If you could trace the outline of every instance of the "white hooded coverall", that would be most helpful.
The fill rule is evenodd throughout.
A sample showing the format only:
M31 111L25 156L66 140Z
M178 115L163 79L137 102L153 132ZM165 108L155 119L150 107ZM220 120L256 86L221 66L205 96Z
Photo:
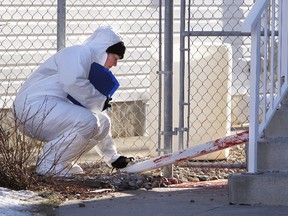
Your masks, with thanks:
M110 120L107 114L102 111L106 98L105 96L95 89L88 79L89 71L92 63L95 62L104 65L107 58L106 49L110 46L122 41L120 36L109 27L100 27L81 45L77 45L62 49L47 60L29 77L20 89L16 97L14 104L14 111L19 124L20 129L26 134L32 137L47 142L44 146L43 153L40 158L38 168L40 173L50 172L53 168L56 173L70 164L73 160L77 160L83 153L88 151L95 147L100 156L104 156L104 161L110 164L116 160L120 155L117 153L114 142L111 136L111 127ZM67 98L68 93L86 108L71 103Z

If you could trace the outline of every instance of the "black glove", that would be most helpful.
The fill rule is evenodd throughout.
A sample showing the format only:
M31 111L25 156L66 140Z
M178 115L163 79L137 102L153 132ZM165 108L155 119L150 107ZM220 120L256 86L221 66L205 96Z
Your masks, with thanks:
M111 107L111 104L109 103L112 99L112 97L111 99L108 95L107 98L104 104L102 111L103 111Z
M133 159L135 158L131 157L120 156L115 162L111 163L112 167L115 168L123 168L127 166L129 162L131 162L135 160Z

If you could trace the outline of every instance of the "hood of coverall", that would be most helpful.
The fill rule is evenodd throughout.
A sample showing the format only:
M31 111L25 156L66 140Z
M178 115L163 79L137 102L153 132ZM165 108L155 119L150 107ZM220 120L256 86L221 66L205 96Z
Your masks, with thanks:
M95 61L102 65L104 65L107 58L107 54L106 52L107 48L117 43L122 41L122 40L121 36L112 29L112 27L108 26L102 26L104 27L99 27L93 34L84 41L83 45L85 45L89 46L92 50L95 56Z

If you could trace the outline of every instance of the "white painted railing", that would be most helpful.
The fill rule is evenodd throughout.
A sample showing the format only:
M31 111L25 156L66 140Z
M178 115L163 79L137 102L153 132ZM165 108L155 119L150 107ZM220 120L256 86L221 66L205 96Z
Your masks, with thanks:
M257 0L254 5L243 24L242 32L251 32L251 54L250 87L250 97L249 138L248 161L248 172L253 173L257 172L257 143L264 130L267 126L284 97L288 88L288 54L288 0Z

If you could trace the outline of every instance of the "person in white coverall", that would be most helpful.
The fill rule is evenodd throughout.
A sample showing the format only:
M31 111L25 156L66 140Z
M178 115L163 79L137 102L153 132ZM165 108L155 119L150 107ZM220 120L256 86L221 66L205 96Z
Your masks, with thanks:
M111 136L111 125L109 117L105 112L106 107L111 107L109 103L110 99L100 93L88 80L88 76L91 64L95 62L109 69L117 65L117 61L123 58L126 48L120 36L110 27L100 27L81 45L76 45L62 49L47 60L30 76L22 86L17 94L14 104L14 112L20 128L25 134L35 138L46 142L36 168L36 173L44 175L49 174L63 176L71 174L83 174L82 168L74 162L84 153L95 147L98 153L103 157L105 162L111 166L117 168L122 168L126 167L130 158L125 157L118 154L113 140ZM83 106L76 105L66 98L68 94L82 104Z

